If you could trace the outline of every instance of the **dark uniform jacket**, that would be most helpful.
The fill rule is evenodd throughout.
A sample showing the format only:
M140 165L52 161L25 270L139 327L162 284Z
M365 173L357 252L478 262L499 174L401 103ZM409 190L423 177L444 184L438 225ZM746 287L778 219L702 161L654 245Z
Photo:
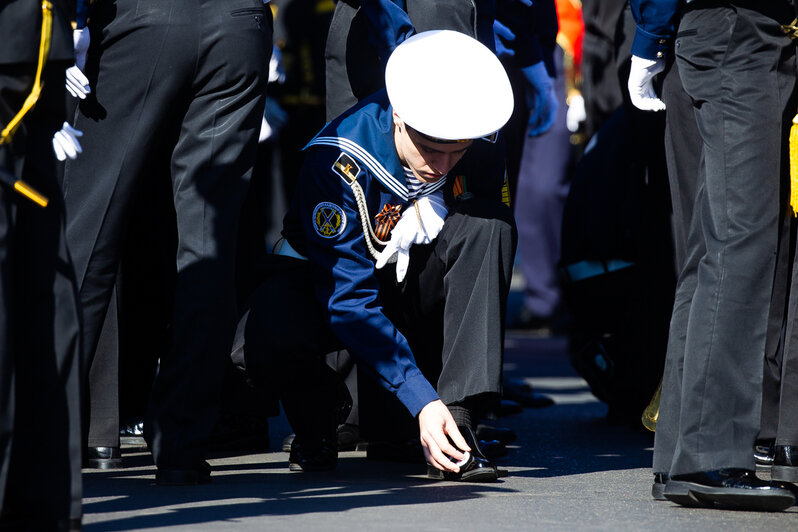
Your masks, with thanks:
M680 7L684 4L684 0L631 0L630 5L637 27L632 47L632 55L652 60L665 57L670 43L674 35Z
M414 416L428 403L439 398L433 387L420 372L405 337L384 314L374 267L375 261L367 248L362 224L352 187L348 183L354 176L364 193L368 214L368 220L382 240L389 240L389 230L409 205L405 174L394 146L392 108L383 89L326 126L306 147L306 156L295 195L284 222L283 235L294 249L309 259L317 297L325 310L331 329L357 359L378 374L384 387L393 392ZM501 200L505 173L499 145L478 139L447 176L425 191L425 194L441 189L451 209L458 197L491 196Z

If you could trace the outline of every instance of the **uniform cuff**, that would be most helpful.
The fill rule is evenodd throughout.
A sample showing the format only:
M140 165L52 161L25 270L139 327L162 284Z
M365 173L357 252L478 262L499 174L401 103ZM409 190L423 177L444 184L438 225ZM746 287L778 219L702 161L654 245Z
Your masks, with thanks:
M633 55L646 59L655 60L666 59L669 45L670 36L664 35L658 35L647 32L638 25L634 38L631 51Z
M423 408L431 402L439 399L438 394L424 376L419 373L407 379L398 389L396 393L397 397L408 410L415 418Z

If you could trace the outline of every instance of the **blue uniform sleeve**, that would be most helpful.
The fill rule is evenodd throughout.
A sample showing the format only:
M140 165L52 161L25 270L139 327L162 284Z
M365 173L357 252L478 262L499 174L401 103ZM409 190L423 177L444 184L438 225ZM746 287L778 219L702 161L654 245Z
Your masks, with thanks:
M671 41L674 37L676 24L683 0L630 0L630 7L637 27L631 50L633 55L652 60L665 58Z
M395 48L415 32L408 15L400 5L391 0L361 0L361 9L365 15L368 22L369 32L369 41L377 52L384 63Z
M92 7L94 0L77 0L76 5L76 17L75 15L76 28L79 29L86 27L88 20Z
M525 2L521 0L498 0L496 6L496 18L513 32L515 38L506 44L513 50L515 63L522 68L544 61L551 76L554 77L553 51L556 45L556 38L558 31L558 23L555 4L554 0L536 0L532 2Z
M438 399L437 393L418 368L406 339L384 314L379 295L379 284L374 274L374 264L367 251L355 202L350 187L331 171L332 161L329 150L317 149L309 152L301 173L295 206L305 243L304 250L311 263L313 281L318 299L325 306L331 329L358 361L377 374L383 386L396 395L414 417L427 403Z

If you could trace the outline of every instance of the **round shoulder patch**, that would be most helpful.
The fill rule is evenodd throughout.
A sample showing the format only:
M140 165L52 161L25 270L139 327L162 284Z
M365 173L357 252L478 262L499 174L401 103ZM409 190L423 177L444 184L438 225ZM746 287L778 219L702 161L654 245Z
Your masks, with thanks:
M346 216L342 208L333 203L327 202L321 202L314 208L313 215L313 225L318 235L324 238L332 238L341 234L344 230L346 226Z

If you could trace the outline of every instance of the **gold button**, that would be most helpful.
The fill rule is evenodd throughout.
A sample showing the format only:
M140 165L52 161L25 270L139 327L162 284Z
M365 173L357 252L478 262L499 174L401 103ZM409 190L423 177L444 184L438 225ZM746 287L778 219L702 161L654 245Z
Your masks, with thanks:
M657 59L658 58L662 58L664 57L664 53L662 51L658 51L656 54Z
M663 45L667 43L666 39L659 39L658 42L659 44L663 44Z

